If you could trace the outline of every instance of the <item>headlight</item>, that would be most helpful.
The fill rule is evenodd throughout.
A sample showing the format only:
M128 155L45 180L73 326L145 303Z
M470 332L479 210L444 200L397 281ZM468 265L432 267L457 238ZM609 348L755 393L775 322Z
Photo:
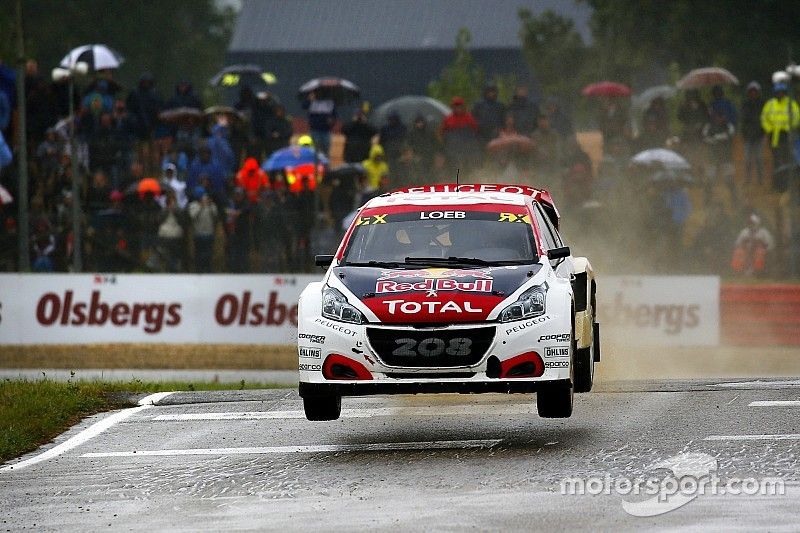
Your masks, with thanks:
M545 314L545 304L547 285L545 284L541 286L535 286L521 294L518 300L504 309L500 314L499 318L500 322L507 322L536 317Z
M327 318L339 321L359 324L366 321L362 313L353 306L348 303L346 298L341 292L334 288L326 286L323 290L322 305L322 315Z

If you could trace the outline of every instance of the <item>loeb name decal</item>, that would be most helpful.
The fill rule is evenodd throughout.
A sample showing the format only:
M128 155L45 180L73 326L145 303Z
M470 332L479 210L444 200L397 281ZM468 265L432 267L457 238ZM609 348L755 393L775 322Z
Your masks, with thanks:
M403 313L401 314L416 314L424 311L430 314L451 312L460 313L483 313L483 309L477 309L472 307L472 303L468 301L460 305L453 301L442 302L440 301L428 301L422 302L399 300L385 300L382 303L388 306L388 312L391 314Z
M458 281L454 279L428 278L420 282L399 282L391 280L380 280L376 282L375 293L399 293L413 291L454 291L477 292L492 292L493 283L493 279L477 279L474 281Z

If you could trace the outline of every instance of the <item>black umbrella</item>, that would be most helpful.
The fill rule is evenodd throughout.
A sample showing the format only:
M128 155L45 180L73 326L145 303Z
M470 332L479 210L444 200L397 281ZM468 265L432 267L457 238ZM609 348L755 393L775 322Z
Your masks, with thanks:
M259 80L268 85L272 85L278 82L274 74L255 64L237 64L226 66L210 79L209 84L213 86L232 87L240 86L240 83L251 82Z
M349 103L359 98L360 90L355 84L346 79L334 77L324 77L312 79L308 81L301 86L298 91L298 97L301 101L307 99L310 93L315 92L318 98L334 100L339 105Z

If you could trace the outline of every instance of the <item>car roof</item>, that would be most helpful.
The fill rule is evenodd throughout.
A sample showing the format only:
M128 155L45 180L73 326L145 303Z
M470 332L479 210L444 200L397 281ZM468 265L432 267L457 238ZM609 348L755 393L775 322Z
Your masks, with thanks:
M364 209L412 204L417 205L456 206L464 206L482 204L497 204L521 206L526 205L527 196L519 194L496 192L429 192L423 193L407 192L400 194L385 194L370 200L365 204Z

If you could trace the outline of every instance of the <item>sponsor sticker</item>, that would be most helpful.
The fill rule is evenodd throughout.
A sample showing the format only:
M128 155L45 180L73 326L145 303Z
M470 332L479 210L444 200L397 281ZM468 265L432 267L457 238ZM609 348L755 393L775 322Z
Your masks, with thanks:
M321 371L322 367L322 365L316 364L299 364L299 370L304 371Z
M299 356L302 358L321 359L321 351L319 348L309 347L305 347L301 346L299 349Z
M563 333L561 334L557 334L543 335L539 337L538 342L545 342L549 341L562 342L566 342L570 340L570 333Z
M334 331L347 335L354 337L358 334L356 331L338 323L318 317L315 319L315 323L317 323Z
M398 278L420 278L424 279L433 278L439 279L460 278L471 278L488 280L492 280L491 269L464 269L458 268L454 269L442 268L429 268L427 269L415 269L383 270L378 280L390 280Z
M554 346L550 347L545 347L545 358L558 357L569 357L570 353L569 352L569 346Z
M569 366L569 362L567 361L546 361L545 363L545 367L548 368L568 368Z
M527 214L505 213L500 213L499 222L521 223L525 223L530 224L530 219Z
M489 279L477 279L473 281L459 281L455 279L427 278L420 282L400 282L392 280L380 280L376 282L375 294L388 293L398 293L414 291L434 292L443 291L486 292L492 292L493 280Z
M506 335L508 335L521 332L534 326L545 322L551 318L549 315L543 315L543 316L530 319L516 324L512 327L506 328Z
M303 333L298 333L298 340L308 340L308 342L316 344L325 344L325 335L319 335Z
M430 211L426 212L420 212L420 220L427 220L450 219L463 219L466 217L466 213L463 211Z
M399 300L386 300L381 303L388 306L388 312L391 314L416 314L423 311L430 314L451 312L460 313L482 313L483 309L472 307L472 303L468 301L460 305L456 302L452 301L440 302L442 301L428 301L422 302Z

